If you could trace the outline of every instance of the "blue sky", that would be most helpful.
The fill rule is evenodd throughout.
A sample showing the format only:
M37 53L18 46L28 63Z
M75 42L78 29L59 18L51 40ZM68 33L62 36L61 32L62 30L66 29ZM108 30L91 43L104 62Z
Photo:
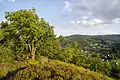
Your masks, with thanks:
M120 32L120 4L120 0L0 0L0 21L4 20L4 13L10 11L15 11L21 9L29 9L33 7L36 8L36 11L39 16L42 17L52 25L56 26L55 27L55 33L58 35L64 35L81 34L93 35L110 34L119 34Z

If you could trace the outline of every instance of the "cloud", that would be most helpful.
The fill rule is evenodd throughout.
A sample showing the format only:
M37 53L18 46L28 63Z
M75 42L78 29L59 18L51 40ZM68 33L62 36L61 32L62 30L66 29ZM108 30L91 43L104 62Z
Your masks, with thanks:
M113 18L113 23L120 23L120 18L115 18L114 20Z
M64 4L64 9L67 10L67 11L72 13L72 18L75 23L81 25L86 25L90 26L97 25L109 24L113 24L120 23L120 0L71 0L64 2L65 6Z
M75 21L70 21L71 24L75 24Z
M15 0L9 0L7 1L15 2Z
M15 0L9 0L7 1L14 2L15 2ZM0 0L0 3L4 1L6 0Z
M66 36L74 34L78 34L89 35L100 35L115 34L119 34L119 25L118 24L112 25L107 24L99 26L100 27L89 27L85 28L87 27L81 27L76 25L72 25L68 24L70 25L55 25L58 27L55 27L55 33L57 33L57 35L62 35Z
M63 3L65 4L64 9L66 9L68 12L72 12L72 8L70 6L71 4L67 1Z
M119 33L109 30L105 30L101 32L96 33L98 34L96 35L101 35L112 34L117 34Z
M71 24L76 24L81 25L85 26L83 25L89 26L96 25L97 26L103 24L105 24L103 20L95 18L91 19L89 19L86 17L83 18L85 19L73 21L70 21Z

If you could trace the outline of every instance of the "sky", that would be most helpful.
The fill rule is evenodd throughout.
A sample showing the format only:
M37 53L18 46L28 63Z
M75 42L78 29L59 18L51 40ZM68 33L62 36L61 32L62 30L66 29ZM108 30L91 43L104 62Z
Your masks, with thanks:
M31 9L32 7L36 8L36 12L39 16L43 18L53 26L55 27L55 34L59 35L63 35L66 36L75 34L90 35L98 35L115 34L119 34L120 32L120 0L0 0L0 21L4 21L4 13L7 12L16 11L20 9Z

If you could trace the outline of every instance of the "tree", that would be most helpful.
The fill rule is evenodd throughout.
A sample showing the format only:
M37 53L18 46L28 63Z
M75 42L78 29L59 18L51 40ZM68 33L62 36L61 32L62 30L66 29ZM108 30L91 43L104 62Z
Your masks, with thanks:
M62 49L62 53L58 56L60 56L60 60L62 60L66 62L70 62L72 60L73 54L73 49L72 45L68 44L65 48Z
M85 54L81 49L78 43L75 41L73 47L73 51L74 55L73 53L72 63L77 65L80 66L86 67L86 62L85 64L86 58L87 58Z
M45 42L51 42L55 37L54 33L53 26L50 26L49 23L46 22L43 18L39 18L37 14L36 15L35 10L33 7L32 9L26 10L20 10L13 12L7 12L5 13L5 17L7 21L1 23L1 27L0 31L3 31L4 35L4 39L3 37L2 40L0 40L0 41L4 40L9 40L14 45L11 45L15 52L18 52L23 54L24 53L29 53L31 58L34 59L35 59L35 53L37 48L40 48L40 46L44 46L45 44Z

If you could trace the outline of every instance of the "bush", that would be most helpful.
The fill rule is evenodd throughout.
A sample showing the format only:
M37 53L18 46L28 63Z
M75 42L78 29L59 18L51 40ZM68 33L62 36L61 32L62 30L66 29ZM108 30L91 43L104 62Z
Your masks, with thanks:
M14 65L14 70L13 67L11 67L12 64L8 64L7 65L7 67L3 68L6 69L4 68L8 68L6 72L9 72L5 74L7 74L6 77L4 73L4 77L0 78L2 79L19 80L104 80L102 79L107 80L113 80L105 76L102 76L102 75L95 72L89 70L82 67L79 67L72 64L65 63L60 61L54 60L48 60L48 62L44 63L41 64L41 63L33 65L26 65L25 66L26 62L22 63L24 62L16 62ZM4 71L1 70L0 74L1 73ZM10 71L10 67L11 69L13 71ZM1 68L2 70L1 66L0 65L0 70ZM16 64L20 63L19 64L19 65ZM2 65L4 64L0 64L1 65ZM3 65L5 66L5 64ZM8 65L10 65L9 67Z
M8 47L0 46L0 62L11 62L13 59L12 54L12 50Z

